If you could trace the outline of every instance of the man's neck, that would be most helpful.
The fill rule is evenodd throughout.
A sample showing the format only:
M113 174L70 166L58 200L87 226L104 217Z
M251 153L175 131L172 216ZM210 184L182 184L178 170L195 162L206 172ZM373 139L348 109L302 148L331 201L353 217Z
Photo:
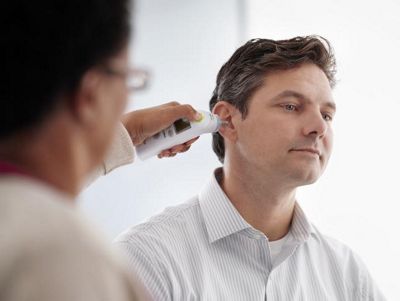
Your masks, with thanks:
M78 167L76 152L69 142L67 137L61 133L55 133L59 138L55 140L52 131L39 134L22 134L7 141L0 144L0 160L13 164L27 175L39 180L68 195L74 199L79 192L79 186L81 175L81 171Z
M272 241L277 240L285 236L289 230L293 214L295 202L295 189L282 188L281 183L276 183L269 179L268 175L255 175L254 172L246 172L246 168L240 168L225 163L223 170L223 177L221 183L222 188L234 206L245 220L256 229L262 232Z

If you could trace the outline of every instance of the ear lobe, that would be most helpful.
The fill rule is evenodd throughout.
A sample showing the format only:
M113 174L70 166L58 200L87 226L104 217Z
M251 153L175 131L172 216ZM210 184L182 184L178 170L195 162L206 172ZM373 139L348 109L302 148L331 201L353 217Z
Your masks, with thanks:
M234 117L239 113L237 109L231 104L225 101L218 101L211 112L219 116L221 120L227 122L227 124L221 127L219 130L220 135L226 139L235 142L237 138L237 132L235 126Z
M91 124L95 121L98 109L97 96L99 92L99 87L100 79L98 75L95 71L89 70L82 78L79 87L74 96L74 99L72 107L72 112L76 119L82 122L87 124Z

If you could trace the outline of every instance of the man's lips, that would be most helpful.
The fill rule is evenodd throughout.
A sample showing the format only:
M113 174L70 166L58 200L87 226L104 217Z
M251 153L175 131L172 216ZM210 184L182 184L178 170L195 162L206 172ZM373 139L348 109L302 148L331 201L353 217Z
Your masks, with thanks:
M314 148L295 148L297 149L292 149L289 151L303 152L307 152L318 155L320 158L321 154L320 151Z

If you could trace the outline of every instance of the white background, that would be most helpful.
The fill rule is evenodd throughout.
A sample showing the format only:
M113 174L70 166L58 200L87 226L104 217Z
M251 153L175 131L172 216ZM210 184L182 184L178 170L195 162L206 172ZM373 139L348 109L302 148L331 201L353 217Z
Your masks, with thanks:
M136 95L128 109L133 109L160 104L172 100L189 103L198 108L207 109L217 72L237 47L250 38L258 37L275 39L288 38L298 35L318 34L327 38L335 49L339 81L334 93L338 108L334 123L335 135L335 149L326 173L316 184L299 189L298 198L307 214L321 231L346 243L363 258L373 276L389 300L400 300L400 292L396 286L400 267L400 240L399 191L400 146L399 139L400 119L399 78L400 30L400 2L387 0L376 1L326 1L250 0L246 1L218 0L187 1L183 0L136 0L134 44L132 55L134 65L147 67L152 73L152 84L147 91ZM211 137L203 135L190 152L172 159L152 159L122 168L99 180L83 193L81 205L93 220L112 238L127 227L137 224L168 206L180 203L198 192L218 163L210 145Z

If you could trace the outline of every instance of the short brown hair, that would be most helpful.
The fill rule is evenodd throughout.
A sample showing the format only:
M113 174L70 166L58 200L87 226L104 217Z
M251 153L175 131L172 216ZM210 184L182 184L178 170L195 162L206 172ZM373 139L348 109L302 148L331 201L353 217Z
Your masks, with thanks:
M252 95L263 83L264 78L268 73L279 70L284 70L296 68L305 63L312 63L318 66L326 75L332 88L335 86L336 63L332 48L327 40L319 36L306 36L304 37L297 37L286 40L252 39L236 50L229 60L222 66L217 76L216 82L216 86L209 104L211 111L219 100L223 100L228 102L235 106L242 114L242 119L246 118L248 101ZM218 132L213 134L213 150L217 155L220 162L224 161L225 149L223 137Z

